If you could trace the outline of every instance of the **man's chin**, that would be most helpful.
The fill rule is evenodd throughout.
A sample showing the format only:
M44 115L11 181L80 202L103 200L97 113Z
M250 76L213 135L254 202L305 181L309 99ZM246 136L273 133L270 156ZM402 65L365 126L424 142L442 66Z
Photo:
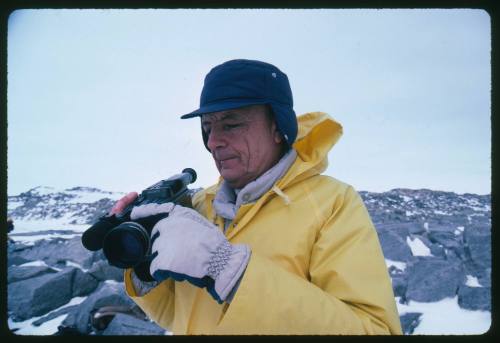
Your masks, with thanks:
M221 173L222 178L226 181L231 188L237 189L242 188L246 184L239 175L235 175L235 173L231 173L231 172L226 170L222 170Z

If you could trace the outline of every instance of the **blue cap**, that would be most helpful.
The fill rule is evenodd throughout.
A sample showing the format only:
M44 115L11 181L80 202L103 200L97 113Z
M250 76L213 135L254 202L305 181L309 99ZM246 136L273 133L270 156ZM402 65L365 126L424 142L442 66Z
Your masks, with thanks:
M204 114L259 104L267 104L271 106L278 129L290 147L297 137L297 119L293 107L293 97L287 75L271 64L255 60L237 59L228 61L215 67L206 75L200 99L200 105L199 109L181 116L182 119L193 118Z

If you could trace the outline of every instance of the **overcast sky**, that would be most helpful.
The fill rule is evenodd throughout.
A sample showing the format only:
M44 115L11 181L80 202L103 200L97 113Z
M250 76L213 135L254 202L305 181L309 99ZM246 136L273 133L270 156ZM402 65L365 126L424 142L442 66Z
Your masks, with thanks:
M326 173L352 185L358 190L383 192L394 188L430 189L485 194L491 192L491 113L490 16L482 10L463 9L435 10L290 10L65 10L18 10L10 16L8 26L8 195L14 195L40 185L62 188L88 186L117 191L138 191L187 167L195 168L200 176L194 187L207 187L217 180L217 171L202 142L198 119L180 120L179 116L197 108L204 77L212 67L230 59L239 58L258 59L275 64L288 75L292 87L296 114L314 111L327 112L344 126L344 135L329 155L330 165Z

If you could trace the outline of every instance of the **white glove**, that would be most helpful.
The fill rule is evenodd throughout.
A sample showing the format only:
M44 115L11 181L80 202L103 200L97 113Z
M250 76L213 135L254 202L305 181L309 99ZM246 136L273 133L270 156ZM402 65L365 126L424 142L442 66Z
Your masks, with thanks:
M220 303L228 300L228 296L232 294L233 289L242 276L249 261L251 252L249 246L244 244L231 244L220 230L195 210L170 203L163 204L149 204L133 208L131 215L132 220L151 216L162 213L168 213L168 217L161 220L155 225L151 233L153 258L150 267L150 272L154 279L161 281L170 277L178 281L186 280L199 287L206 287L210 294Z

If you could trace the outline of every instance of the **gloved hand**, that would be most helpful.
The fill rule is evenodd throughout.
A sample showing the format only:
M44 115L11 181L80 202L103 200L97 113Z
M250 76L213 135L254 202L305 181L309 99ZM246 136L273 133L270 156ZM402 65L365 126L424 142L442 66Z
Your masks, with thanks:
M156 215L162 213L168 213L168 217L161 220L155 225L152 231L152 251L153 257L150 267L150 272L155 280L162 281L170 277L178 281L186 280L199 287L206 287L210 294L220 303L227 300L233 289L243 274L248 263L251 252L249 246L244 244L231 244L220 230L195 210L170 203L163 204L148 204L133 208L131 215L132 220Z

